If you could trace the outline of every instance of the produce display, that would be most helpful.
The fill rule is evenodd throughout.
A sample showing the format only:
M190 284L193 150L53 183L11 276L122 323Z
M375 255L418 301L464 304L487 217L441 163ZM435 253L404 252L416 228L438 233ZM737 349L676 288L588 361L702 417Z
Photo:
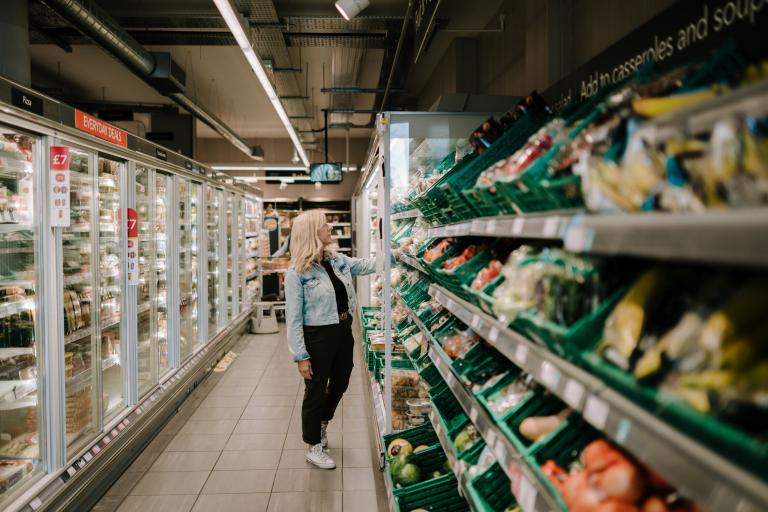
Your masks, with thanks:
M561 468L554 460L548 460L542 465L542 469L562 495L571 512L694 512L700 510L695 504L681 498L667 482L660 476L641 464L613 444L600 438L587 445L580 456L568 469Z
M737 252L750 250L760 233L747 231L763 224L768 202L768 114L765 105L768 66L747 66L731 45L724 45L707 61L660 75L647 68L557 113L534 93L505 122L486 119L469 138L474 152L459 160L452 145L445 153L439 179L397 196L390 212L419 209L391 222L392 297L382 297L385 315L392 312L393 343L404 350L392 359L417 374L427 394L407 403L412 417L425 413L452 465L461 493L475 510L560 510L610 512L688 512L723 509L724 496L748 510L763 510L754 489L767 482L768 440L768 331L761 321L767 314L768 278L759 255L751 254L746 264ZM412 448L392 456L390 473L397 489L413 488L427 478ZM710 248L724 231L738 231L740 221L748 233L731 251ZM424 180L414 169L418 148L411 161L409 180ZM408 141L413 149L426 142ZM428 142L433 149L446 141Z

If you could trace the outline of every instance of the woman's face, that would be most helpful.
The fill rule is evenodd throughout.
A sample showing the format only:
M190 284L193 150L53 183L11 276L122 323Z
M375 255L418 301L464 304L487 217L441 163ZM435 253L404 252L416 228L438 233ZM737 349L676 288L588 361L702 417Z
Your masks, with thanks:
M325 247L326 246L331 245L334 241L332 234L332 227L330 224L326 223L323 227L318 230L318 237Z

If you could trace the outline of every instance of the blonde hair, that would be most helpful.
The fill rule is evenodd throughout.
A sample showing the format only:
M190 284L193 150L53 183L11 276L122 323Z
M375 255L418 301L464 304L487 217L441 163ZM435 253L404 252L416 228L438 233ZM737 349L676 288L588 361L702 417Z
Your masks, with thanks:
M318 232L327 222L326 214L321 210L309 210L295 217L292 224L290 245L291 257L291 264L297 271L302 272L310 270L315 262L319 262L324 258L334 257L333 251L329 250L319 239Z

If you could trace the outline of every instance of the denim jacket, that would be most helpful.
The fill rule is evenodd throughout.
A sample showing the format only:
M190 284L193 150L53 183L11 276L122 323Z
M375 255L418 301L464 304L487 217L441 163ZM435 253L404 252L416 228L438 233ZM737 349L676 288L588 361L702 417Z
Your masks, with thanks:
M309 359L304 340L303 326L317 326L337 324L339 320L333 285L326 271L319 263L315 263L312 269L299 273L293 266L287 270L285 277L286 317L288 343L294 362ZM352 277L373 273L375 269L375 259L363 259L353 258L338 253L330 262L333 269L347 290L349 313L355 313L355 294L352 282Z

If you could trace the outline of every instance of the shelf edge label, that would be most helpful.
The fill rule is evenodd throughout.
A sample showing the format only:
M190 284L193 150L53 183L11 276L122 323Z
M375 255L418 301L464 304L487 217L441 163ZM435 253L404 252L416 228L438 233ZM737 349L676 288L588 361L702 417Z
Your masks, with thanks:
M113 143L122 147L128 147L128 138L126 132L99 119L76 109L75 112L75 127L80 130L106 141Z
M50 225L53 227L70 227L70 173L69 169L70 161L70 157L69 148L64 146L50 146L50 165L51 173L49 177L49 199Z
M127 281L128 285L135 286L139 284L138 253L138 247L139 243L138 234L138 219L136 210L132 208L127 208L126 223L127 221L127 250L126 261Z

